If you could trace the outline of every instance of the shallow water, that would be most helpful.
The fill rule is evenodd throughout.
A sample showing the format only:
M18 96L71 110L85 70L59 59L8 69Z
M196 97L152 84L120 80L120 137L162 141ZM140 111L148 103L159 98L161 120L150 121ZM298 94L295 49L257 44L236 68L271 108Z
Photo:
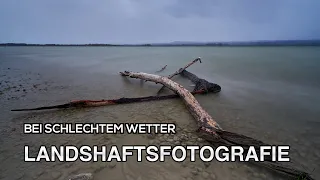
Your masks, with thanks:
M0 156L0 179L65 179L71 175L88 172L94 173L94 180L106 179L161 179L285 179L285 178L259 167L243 163L221 163L214 161L210 163L196 162L177 163L169 160L165 163L152 163L142 162L138 164L133 160L123 163L86 163L82 162L68 163L56 162L24 163L24 145L32 146L34 152L41 145L61 145L65 144L80 145L168 144L175 143L167 140L175 138L158 136L154 140L144 135L25 135L22 128L23 122L35 122L39 123L52 122L116 122L127 123L144 122L148 123L175 122L179 128L177 137L180 144L205 144L195 135L196 124L180 99L102 107L90 109L32 112L11 112L10 109L19 108L27 108L65 103L71 100L84 99L111 99L123 97L134 97L154 95L161 86L149 82L141 84L139 80L120 77L118 72L126 70L153 73L167 64L167 69L160 75L169 75L198 56L202 57L203 63L194 64L188 70L200 77L221 85L222 91L218 94L195 96L201 104L217 121L224 129L253 137L270 144L289 144L291 148L290 154L292 161L296 167L312 173L316 179L320 177L320 95L320 47L315 47L0 47L0 54L0 101L0 127L1 137ZM173 78L192 91L191 82L180 77ZM181 139L185 134L187 139ZM169 94L170 90L163 93Z

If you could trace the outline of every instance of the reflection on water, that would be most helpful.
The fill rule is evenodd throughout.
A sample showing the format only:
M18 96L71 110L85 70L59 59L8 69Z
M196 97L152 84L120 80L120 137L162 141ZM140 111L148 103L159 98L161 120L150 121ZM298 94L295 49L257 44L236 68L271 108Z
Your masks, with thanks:
M138 47L125 48L112 47L12 47L0 49L0 80L1 84L0 137L0 153L1 179L65 179L73 174L90 172L94 174L95 180L108 179L233 179L279 179L283 178L259 167L244 163L192 162L176 163L169 159L166 163L153 163L129 161L125 163L85 163L81 162L67 163L57 162L24 163L23 145L29 145L34 153L40 145L92 145L169 144L206 144L194 132L197 124L179 99L85 109L32 112L9 112L14 108L27 108L65 103L71 100L84 99L111 99L123 97L135 97L155 95L161 85L122 77L117 72L127 70L154 73L168 63L167 69L159 74L168 75L180 68L194 58L202 56L203 64L196 63L188 69L199 76L222 86L222 91L218 94L196 96L200 103L217 121L224 129L253 137L271 144L289 144L291 148L291 157L296 166L307 171L312 171L316 178L320 177L319 102L320 85L319 80L320 64L318 60L320 56L318 47L244 48L191 47L150 48ZM46 123L63 122L73 123L88 122L146 123L173 122L178 124L179 132L174 136L156 136L153 140L144 135L24 135L21 130L24 122ZM191 82L178 76L173 79L189 89L193 89ZM166 89L165 94L172 93Z

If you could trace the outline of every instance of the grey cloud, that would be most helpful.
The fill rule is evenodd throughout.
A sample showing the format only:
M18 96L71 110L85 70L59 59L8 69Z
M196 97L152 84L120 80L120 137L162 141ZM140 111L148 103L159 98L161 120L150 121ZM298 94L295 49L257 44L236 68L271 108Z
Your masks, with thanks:
M311 39L320 38L320 25L316 18L319 17L320 13L317 8L320 4L319 0L270 0L266 1L248 0L151 0L97 0L93 1L83 0L57 0L53 1L35 0L0 0L0 42L54 43L138 43L180 41L216 41L276 39Z
M243 19L246 20L259 23L262 23L273 20L277 15L279 10L280 10L279 5L281 6L281 2L273 1L268 1L246 0L242 1L236 0L227 0L229 1L221 0L204 0L200 1L190 0L177 0L176 3L166 8L165 11L174 16L180 18L186 18L192 16L198 16L204 18L231 18L235 20Z

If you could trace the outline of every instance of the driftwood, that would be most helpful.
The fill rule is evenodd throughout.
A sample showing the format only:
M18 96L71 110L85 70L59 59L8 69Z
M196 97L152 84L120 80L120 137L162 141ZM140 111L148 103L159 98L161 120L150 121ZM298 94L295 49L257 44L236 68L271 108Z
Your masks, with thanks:
M267 144L249 137L239 134L230 132L223 130L215 120L205 111L194 97L189 91L179 84L171 80L170 81L170 77L164 77L156 75L139 72L138 73L126 71L119 73L123 76L127 76L131 78L136 78L162 84L179 95L183 100L186 106L190 112L197 122L199 129L198 128L199 135L215 146L222 145L230 146L233 145L241 146L247 151L249 146L255 146L256 151L259 156L259 150L258 146L267 145ZM277 162L273 162L269 159L265 159L265 162L259 162L259 164L270 169L275 171L286 175L291 177L298 178L303 176L305 180L311 180L313 179L309 174L305 172L286 165L281 164ZM195 84L200 83L197 88L208 89L208 88L202 86L208 82L204 80L204 81L191 74L184 70L183 70L178 73L184 72L182 74L194 80Z
M202 91L207 92L220 92L221 90L221 86L217 84L209 82L207 80L199 78L195 75L194 74L187 71L188 70L182 70L180 74L185 77L191 80L195 85L195 87L193 91L192 92Z
M123 98L107 100L103 99L101 100L82 100L72 101L68 103L58 105L50 106L46 106L34 108L17 109L13 109L10 111L32 111L43 110L56 109L79 108L96 107L103 106L121 104L126 104L139 102L143 102L161 100L171 99L175 98L179 98L179 95L175 94L171 95L159 96L152 96L132 98ZM217 84L211 83L199 78L193 74L185 70L185 69L189 67L193 64L199 60L201 64L201 60L200 57L194 60L186 65L185 67L181 68L177 71L169 76L168 77L169 79L181 73L185 77L189 79L194 83L196 84L196 86L192 93L193 94L217 93L221 91L221 87ZM162 69L166 69L167 65L162 68Z
M157 96L151 96L132 98L123 98L106 100L102 99L103 100L83 100L71 101L71 102L59 105L50 106L46 106L34 108L26 109L14 109L10 111L32 111L39 110L58 109L75 108L79 108L94 107L111 105L124 104L134 103L141 102L153 101L170 99L179 98L179 95L175 94L171 94L173 95ZM203 94L207 93L207 91L203 91L199 90L199 91L192 92L192 94ZM215 90L215 91L211 90L213 91L208 91L214 93L219 92Z
M144 73L136 73L127 71L119 73L123 76L128 76L132 78L137 78L146 81L150 81L164 85L158 92L159 93L165 86L177 94L162 96L153 96L134 98L124 98L109 100L100 100L96 101L88 100L72 101L72 102L60 105L35 108L31 109L15 109L11 111L20 111L39 110L60 108L85 107L93 107L109 105L121 104L139 102L144 102L148 101L169 99L181 97L192 115L197 121L199 135L215 146L222 145L228 146L235 145L242 146L245 150L250 146L255 146L259 155L259 150L258 146L268 145L260 141L240 134L224 131L219 125L200 105L193 95L196 94L202 94L210 92L216 93L221 91L221 87L217 84L211 83L203 79L199 78L195 75L187 71L186 68L187 68L199 60L201 64L201 59L197 58L183 68L181 68L173 74L167 77ZM278 172L297 178L298 177L302 177L306 180L313 180L308 173L296 169L276 162L272 162L268 159L264 162L259 162L259 164ZM179 74L191 80L195 85L194 91L190 92L182 86L169 79Z
M201 63L201 58L199 57L195 59L189 63L184 67L179 69L179 70L172 74L167 77L169 79L170 79L179 74L183 71L185 70L193 64L198 61ZM167 86L163 86L158 90L157 94L159 95L162 90L165 90L163 89Z
M189 91L179 84L171 80L167 77L163 77L158 75L149 74L140 72L141 73L137 73L126 71L122 72L119 73L123 76L128 76L132 78L136 78L150 81L160 83L167 87L173 91L181 97L184 101L187 107L195 119L197 120L199 127L207 126L208 125L212 128L221 129L220 127L204 109L202 108L198 102L194 97Z
M164 71L166 69L167 65L166 64L163 68L158 71L155 72L158 73Z

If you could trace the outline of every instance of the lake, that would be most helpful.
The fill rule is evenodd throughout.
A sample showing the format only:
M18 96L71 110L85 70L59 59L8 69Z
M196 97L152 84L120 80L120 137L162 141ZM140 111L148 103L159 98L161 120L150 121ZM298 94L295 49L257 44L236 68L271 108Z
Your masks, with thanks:
M158 74L168 76L197 57L201 57L203 63L196 63L187 69L199 77L218 84L223 88L219 94L197 95L195 96L205 110L226 130L239 133L276 145L290 145L290 155L293 165L300 169L312 173L317 180L320 176L320 47L0 47L0 143L0 164L1 168L0 179L12 180L19 179L67 179L70 175L91 172L95 180L106 179L118 180L184 179L287 179L260 167L245 163L234 162L224 163L218 162L204 163L200 161L179 163L169 160L164 163L137 162L133 159L125 163L115 162L110 163L98 162L24 162L24 146L29 144L31 153L36 153L40 145L116 145L141 144L170 144L169 139L178 139L175 144L206 144L195 133L196 123L180 99L176 99L84 109L75 109L32 112L11 112L10 109L26 108L67 103L72 100L89 99L114 99L124 97L138 97L155 95L161 85L150 82L141 83L140 80L125 78L119 75L119 71L127 71L154 73L167 64L167 69ZM38 135L23 134L23 126L25 122L34 123L80 123L84 122L119 123L176 123L178 127L178 135L162 135L152 138L142 135L115 134L95 135L46 134ZM172 79L192 91L194 85L188 80L177 76ZM165 90L162 94L170 94L170 90ZM188 138L183 140L182 135Z

